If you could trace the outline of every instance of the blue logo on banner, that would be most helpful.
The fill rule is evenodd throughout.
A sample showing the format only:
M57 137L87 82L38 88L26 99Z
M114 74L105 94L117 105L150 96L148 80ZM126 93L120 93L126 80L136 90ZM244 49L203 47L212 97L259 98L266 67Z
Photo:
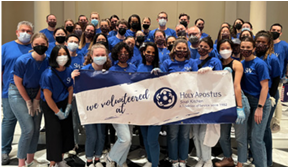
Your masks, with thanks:
M175 92L171 89L166 87L162 87L164 88L161 88L155 93L154 98L154 102L159 108L163 109L167 109L171 108L176 104L177 100L177 96Z

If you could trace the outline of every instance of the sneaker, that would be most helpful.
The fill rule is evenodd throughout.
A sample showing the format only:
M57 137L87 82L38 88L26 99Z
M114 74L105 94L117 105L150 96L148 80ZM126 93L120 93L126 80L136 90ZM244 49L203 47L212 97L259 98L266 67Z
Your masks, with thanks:
M211 160L209 160L205 162L203 166L204 167L213 167L213 164Z
M39 131L42 132L46 132L45 126Z
M65 160L63 160L59 162L57 164L58 167L70 167Z
M148 160L143 167L152 167L152 162L151 164Z
M95 165L95 167L103 167L102 163L101 162L97 162Z
M10 158L8 154L2 154L2 165L8 165L10 162Z
M72 149L74 150L71 150L67 153L70 155L77 155L77 154L79 150L79 146L76 144L74 148Z
M86 167L94 167L95 167L93 163L93 162L88 166L87 166L87 162L86 165Z
M177 161L176 163L172 163L172 167L179 167L179 163Z
M195 166L196 167L202 167L204 163L205 162L201 159L200 159Z
M107 155L105 159L106 165L106 167L115 167L115 162L111 161Z
M179 167L186 167L186 164L182 162L179 162Z
M220 167L229 166L227 167L234 166L234 162L232 158L223 158L222 160L215 163L215 166Z
M26 167L37 167L41 164L39 162L34 159L31 163L28 164L25 160Z
M271 129L272 133L276 133L280 131L280 125L275 123L273 124Z
M138 157L141 158L145 158L146 157L146 153L145 149L140 149L139 154L138 152Z

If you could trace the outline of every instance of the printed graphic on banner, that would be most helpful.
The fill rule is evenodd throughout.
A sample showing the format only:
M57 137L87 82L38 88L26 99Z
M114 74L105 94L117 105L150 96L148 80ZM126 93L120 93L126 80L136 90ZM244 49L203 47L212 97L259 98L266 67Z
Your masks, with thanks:
M148 73L103 72L80 70L80 76L76 78L74 87L76 94L77 107L82 125L96 123L113 123L141 125L159 125L171 123L192 118L200 117L198 119L188 123L230 123L235 122L236 114L235 98L231 74L226 71L216 71L203 74L198 74L194 72L186 72L155 75Z

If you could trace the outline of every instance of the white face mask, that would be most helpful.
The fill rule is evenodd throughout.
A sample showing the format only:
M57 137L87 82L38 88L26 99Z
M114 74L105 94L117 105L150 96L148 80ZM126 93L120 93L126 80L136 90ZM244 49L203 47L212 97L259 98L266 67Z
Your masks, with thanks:
M30 41L31 35L25 32L21 32L20 34L19 32L18 40L23 43L28 43Z
M76 51L79 46L77 43L71 42L73 43L68 43L67 47L69 50L73 52Z
M63 66L67 63L68 59L68 56L67 55L63 55L61 56L57 56L56 61L57 62L59 66Z
M223 50L219 52L221 56L223 59L227 59L231 56L232 52L232 50L228 50L227 49Z
M160 27L161 26L165 26L167 22L166 19L160 19L159 22Z
M99 57L94 57L93 60L94 63L98 65L102 65L107 61L107 57L105 56L97 56Z

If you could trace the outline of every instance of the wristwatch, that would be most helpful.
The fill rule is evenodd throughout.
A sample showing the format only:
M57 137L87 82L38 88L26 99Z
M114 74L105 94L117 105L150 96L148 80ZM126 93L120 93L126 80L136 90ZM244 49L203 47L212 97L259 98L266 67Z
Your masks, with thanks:
M263 108L263 105L259 104L258 105L257 107L259 108Z

